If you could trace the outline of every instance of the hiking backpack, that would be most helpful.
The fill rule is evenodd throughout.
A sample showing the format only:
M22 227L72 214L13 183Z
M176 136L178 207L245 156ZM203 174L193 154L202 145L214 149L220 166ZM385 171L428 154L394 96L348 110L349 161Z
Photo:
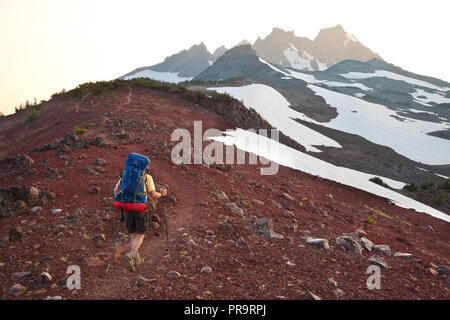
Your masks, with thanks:
M120 188L118 193L114 199L114 208L123 209L133 211L146 211L147 195L144 190L146 181L146 170L150 163L149 158L140 154L132 153L128 155L120 181Z

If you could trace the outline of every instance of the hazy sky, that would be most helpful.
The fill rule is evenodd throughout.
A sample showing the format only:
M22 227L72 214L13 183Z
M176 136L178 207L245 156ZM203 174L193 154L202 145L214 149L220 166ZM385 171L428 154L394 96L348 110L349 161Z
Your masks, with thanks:
M364 44L390 62L410 71L443 79L450 82L450 66L448 36L450 28L450 0L406 1L400 0L354 1L346 0L270 1L228 0L154 1L120 0L0 0L0 111L6 114L14 112L14 107L28 99L48 99L52 93L71 88L86 81L111 80L141 66L149 66L162 61L165 57L203 41L210 51L223 44L229 48L245 38L253 43L258 36L265 37L274 26L293 31L298 35L314 39L320 29L341 24L347 32L354 35Z

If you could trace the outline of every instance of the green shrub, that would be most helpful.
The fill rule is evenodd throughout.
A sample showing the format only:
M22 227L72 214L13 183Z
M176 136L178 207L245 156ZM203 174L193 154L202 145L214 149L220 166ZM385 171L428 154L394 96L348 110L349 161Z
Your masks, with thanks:
M211 98L218 101L223 101L228 102L233 100L233 98L230 94L226 93L220 93L216 91L212 91Z
M377 184L382 186L386 188L390 187L385 183L384 183L382 179L378 177L374 177L368 180L370 181Z
M81 128L75 127L73 131L76 134L80 135L85 133L88 132L88 129L84 128Z
M93 128L97 126L95 123L86 123L85 126L86 130L87 129Z
M417 184L416 186L414 183L410 183L412 184L406 185L403 187L403 190L410 192L414 192L418 190Z
M367 224L374 225L376 224L376 220L370 216L368 216L365 221Z
M38 118L40 114L43 110L43 106L41 104L39 105L29 106L25 108L28 109L28 114L24 121L25 124L29 124L33 122Z
M434 182L430 181L428 181L426 182L421 185L420 186L421 189L427 190L433 187L434 186Z

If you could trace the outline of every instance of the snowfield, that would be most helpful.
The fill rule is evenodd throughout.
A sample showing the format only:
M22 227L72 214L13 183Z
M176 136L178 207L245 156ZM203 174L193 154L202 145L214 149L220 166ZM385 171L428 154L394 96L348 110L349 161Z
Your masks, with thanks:
M296 69L302 70L306 69L307 70L312 71L313 69L311 65L311 61L308 59L303 58L299 56L298 52L293 50L292 48L287 48L283 53L286 58L289 62L292 67Z
M188 80L190 80L193 78L180 77L178 76L178 72L159 72L148 69L138 72L134 73L134 74L123 77L124 80L128 80L136 78L149 78L155 80L174 83L177 83Z
M450 217L444 213L393 191L378 185L368 180L371 175L354 170L333 165L284 145L273 140L256 134L250 131L239 129L223 132L226 136L210 137L212 140L219 141L227 145L234 145L239 149L258 155L282 165L337 182L360 189L365 191L388 199L395 204L401 207L426 213L434 217L450 222ZM382 178L387 184L392 186L397 183L396 187L401 187L401 183L396 182L390 179ZM248 141L256 141L252 139L257 139L258 143L249 144Z
M450 98L447 98L442 95L439 91L436 93L430 93L422 89L416 89L414 93L411 93L411 96L418 102L422 104L428 106L432 106L428 103L433 102L437 104L446 103L450 103Z
M227 92L238 100L242 100L247 108L252 107L273 126L305 147L307 151L320 152L315 146L321 145L335 147L342 147L339 143L293 120L296 118L349 133L358 135L374 143L390 147L398 153L418 162L431 165L450 164L450 141L448 140L425 134L429 132L443 130L450 127L448 123L436 123L402 117L403 122L393 117L399 117L396 112L382 105L368 102L361 99L329 90L311 84L307 86L318 95L322 96L330 106L337 108L338 116L327 123L318 122L303 114L289 108L289 102L276 90L268 86L260 84L253 84L248 86L238 87L230 87L208 88L222 93ZM298 73L291 71L293 77Z
M355 87L365 91L373 91L372 89L368 87L363 84L354 82L349 83L332 81L324 80L319 80L314 77L314 75L295 71L289 70L290 74L286 74L287 76L291 76L295 78L303 80L306 82L313 84L324 84L328 86L335 87Z
M450 141L448 140L428 135L425 133L445 129L450 127L448 123L436 123L413 119L405 118L406 121L397 120L394 116L398 116L396 112L378 104L367 102L358 98L339 93L312 85L308 85L316 94L322 96L330 106L337 108L338 116L327 123L320 123L305 116L301 119L325 126L349 133L356 134L372 142L390 147L398 153L407 157L415 161L431 165L450 164ZM353 112L356 109L357 113Z
M225 92L231 95L238 100L242 100L245 106L248 108L252 107L265 119L273 126L305 147L307 151L318 152L322 151L314 147L320 145L332 147L341 148L341 145L335 141L297 122L293 119L305 116L289 107L290 103L276 90L269 86L261 84L253 84L248 86L238 87L218 87L208 88L208 90L214 90L221 93Z
M402 81L418 86L424 87L436 90L445 92L446 91L450 91L450 88L446 87L441 87L437 86L425 81L409 77L404 76L399 74L384 70L376 70L375 73L352 72L345 74L340 74L340 75L349 79L364 79L374 77L383 77L395 80Z

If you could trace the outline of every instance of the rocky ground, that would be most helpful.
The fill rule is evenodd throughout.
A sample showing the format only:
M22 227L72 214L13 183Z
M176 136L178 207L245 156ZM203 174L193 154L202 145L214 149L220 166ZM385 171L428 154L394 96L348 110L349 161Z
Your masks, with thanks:
M226 112L210 108L211 103L196 102L177 93L138 87L129 83L100 96L87 94L81 99L72 98L69 92L51 100L37 119L30 125L23 124L26 114L18 114L0 119L0 145L3 159L0 163L0 299L308 299L449 299L450 224L427 215L397 207L386 200L359 190L284 167L274 176L260 176L257 165L174 165L170 159L172 130L184 127L193 132L193 120L203 120L203 128L227 129L236 127L236 117L226 117ZM123 223L109 274L105 273L120 213L112 207L112 190L122 169L124 160L129 152L145 153L151 160L150 171L158 187L167 186L170 196L166 200L170 255L166 246L162 202L149 212L151 224L141 251L145 263L132 274L124 269L121 257L128 248L129 242ZM71 264L81 267L81 290L70 290L66 287L67 269ZM381 289L369 290L366 285L368 265L379 265L381 269ZM72 133L75 127L89 127L89 131L79 135Z

